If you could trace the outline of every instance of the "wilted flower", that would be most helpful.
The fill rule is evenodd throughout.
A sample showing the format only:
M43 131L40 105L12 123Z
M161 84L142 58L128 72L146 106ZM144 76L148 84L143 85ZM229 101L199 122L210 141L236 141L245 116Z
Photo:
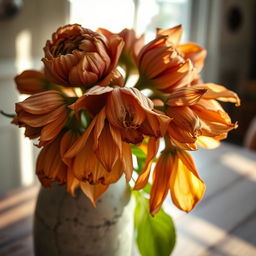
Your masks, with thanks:
M145 88L145 86L154 89L154 88L160 90L164 92L170 92L176 89L184 86L188 84L192 80L193 76L193 66L189 58L186 60L178 50L174 46L167 46L166 42L169 36L161 35L143 47L139 54L137 59L137 63L140 75L140 79L138 83L138 88Z
M119 129L123 141L136 144L141 142L143 139L143 135L158 137L163 137L171 119L164 114L154 111L153 102L145 96L136 88L116 88L95 86L89 90L81 97L76 101L73 107L76 112L82 109L86 109L91 113L100 109L105 105L106 111L106 116L110 124Z
M240 103L239 99L235 93L222 86L214 84L203 84L199 85L196 85L186 88L179 89L171 94L167 103L166 114L173 119L168 128L168 133L172 142L176 145L186 150L195 150L197 141L202 146L204 145L207 137L218 140L226 138L227 132L237 127L237 124L232 124L230 118L221 106L216 100L236 103L238 106ZM213 140L212 144L215 145Z
M162 36L167 36L167 40L165 41L165 45L171 47L175 46L177 50L184 59L187 60L189 59L192 63L194 67L196 70L195 75L199 73L202 69L204 65L204 61L206 57L207 53L207 51L202 47L195 43L191 42L183 44L180 44L180 40L182 35L182 27L183 26L179 25L172 28L165 30L161 29L157 29L157 35L161 37Z
M45 57L42 59L45 65L45 71L48 78L55 83L67 86L78 86L82 87L87 86L91 86L101 81L115 69L123 46L123 41L119 36L115 35L112 36L107 39L104 35L84 28L77 24L69 25L59 28L52 36L52 41L48 40L44 49Z
M75 194L75 189L79 186L84 193L92 202L95 207L96 205L96 200L105 192L109 185L96 184L98 185L92 185L87 182L83 182L78 180L74 175L67 162L64 162L63 159L64 155L68 150L74 143L79 135L69 130L64 133L60 133L51 143L47 145L41 150L37 159L36 173L40 181L44 187L50 187L53 182L60 185L67 184L67 191L73 195Z
M133 169L131 154L131 151L129 145L121 140L121 136L118 130L109 123L106 118L105 108L103 108L99 114L94 118L87 129L81 137L79 137L69 150L65 154L63 158L70 168L75 177L80 181L86 181L92 184L99 184L108 185L117 181L124 172L128 182L131 177Z
M44 146L53 141L60 132L65 125L68 119L67 111L67 103L61 92L52 90L32 95L23 101L16 104L16 112L17 116L15 117L13 123L26 128L25 135L30 138L33 139L40 136L40 141L39 146Z
M188 153L177 148L167 146L167 147L161 154L156 163L153 175L152 187L150 195L150 211L152 215L155 215L160 209L169 191L170 191L173 203L180 209L187 212L191 211L202 197L205 190L205 186L198 174L192 158ZM141 173L136 182L135 189L141 189L146 185L149 175L151 167L146 166ZM155 146L149 145L149 149L151 148L152 159L156 153Z

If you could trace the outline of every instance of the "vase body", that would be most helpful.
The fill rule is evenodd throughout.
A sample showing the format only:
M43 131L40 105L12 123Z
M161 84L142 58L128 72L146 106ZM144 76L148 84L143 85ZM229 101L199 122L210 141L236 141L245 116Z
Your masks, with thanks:
M36 256L118 256L131 256L133 241L133 202L129 188L123 179L118 182L110 186L103 196L97 202L97 206L95 209L82 191L78 190L75 197L68 194L65 186L54 186L50 189L41 188L39 194L34 217L34 248Z

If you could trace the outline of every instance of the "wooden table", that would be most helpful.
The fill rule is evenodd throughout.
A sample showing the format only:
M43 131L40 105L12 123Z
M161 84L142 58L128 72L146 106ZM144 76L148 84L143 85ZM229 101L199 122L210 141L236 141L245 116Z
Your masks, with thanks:
M192 153L196 161L201 176L207 185L207 190L204 198L194 211L188 214L183 213L172 206L172 204L167 203L167 211L169 211L175 220L177 231L177 244L173 254L175 256L256 256L256 153L250 152L242 148L227 144L223 144L223 146L214 151L200 150ZM32 235L32 231L33 213L38 190L38 186L34 186L10 192L0 198L0 256L33 256Z

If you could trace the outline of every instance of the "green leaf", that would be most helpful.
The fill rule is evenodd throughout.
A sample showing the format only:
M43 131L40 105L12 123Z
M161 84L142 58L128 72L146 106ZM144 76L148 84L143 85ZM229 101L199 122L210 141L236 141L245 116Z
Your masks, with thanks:
M170 216L165 213L162 209L153 217L150 215L148 206L149 204L148 199L144 198L141 193L137 192L136 195L135 221L135 226L137 233L137 237L136 237L138 248L142 256L169 256L171 253L174 247L176 239L176 235L174 225L172 220Z
M144 159L146 158L146 155L144 151L138 147L137 147L133 145L131 146L132 154L134 154L137 158Z

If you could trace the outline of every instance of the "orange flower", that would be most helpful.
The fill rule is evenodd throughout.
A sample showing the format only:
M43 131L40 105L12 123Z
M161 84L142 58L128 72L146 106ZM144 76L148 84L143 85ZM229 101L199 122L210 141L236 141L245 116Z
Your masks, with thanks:
M130 146L121 140L121 135L119 131L107 121L106 117L105 108L103 108L99 114L92 121L87 129L81 137L77 139L70 149L64 154L63 160L69 165L70 169L76 178L80 181L87 182L94 185L100 184L104 185L108 185L117 181L123 173L125 173L127 182L131 177L133 169Z
M52 36L52 41L48 40L44 49L45 54L45 58L42 59L45 65L45 71L50 80L55 83L67 86L91 86L101 81L115 69L123 46L123 40L118 36L114 35L107 39L104 35L92 31L84 28L77 24L69 25L59 28Z
M202 197L205 190L205 186L203 182L200 178L198 174L192 158L187 152L171 147L169 147L163 151L157 161L154 171L153 176L152 187L150 195L150 211L152 215L155 215L160 209L169 191L170 191L173 203L180 209L187 212L191 211ZM135 189L137 190L142 188L146 185L149 175L149 171L147 166L137 179Z
M104 105L106 109L106 116L110 124L117 128L120 132L122 140L127 142L136 144L141 142L143 139L143 135L158 137L164 136L169 123L171 119L165 115L154 111L152 101L141 93L137 88L116 88L95 86L89 90L73 104L73 109L77 112L81 109L85 109L90 113L96 114Z
M161 35L143 47L138 56L137 63L140 75L140 79L137 85L138 88L143 88L146 86L154 89L155 88L164 92L170 92L176 89L184 86L191 82L193 75L193 66L189 58L186 60L182 54L176 49L174 45L167 45L168 35Z
M207 141L212 144L212 148L218 145L214 141L226 138L227 132L237 127L237 124L232 124L230 118L221 106L216 100L236 103L238 106L240 103L238 96L233 92L220 85L212 84L203 84L199 85L194 85L190 87L177 90L171 94L167 103L168 106L165 113L173 119L168 128L168 133L172 142L179 147L186 150L194 150L198 147L196 145L197 141L201 146L207 145ZM207 139L206 137L210 137L212 139Z
M35 94L29 97L22 102L16 103L16 111L17 115L13 122L21 127L26 127L25 135L32 139L40 136L40 141L39 146L44 146L53 141L60 132L65 125L68 119L66 102L61 92L52 90Z
M49 88L49 81L48 81L43 73L35 70L25 70L19 75L15 77L15 81L18 89L20 93L25 94L33 94L45 91L46 90Z
M117 34L118 35L124 40L124 47L119 60L119 64L124 66L125 68L130 70L137 69L136 66L135 61L140 51L144 44L144 35L143 35L138 38L136 36L135 30L126 28ZM108 38L109 38L115 34L103 28L99 28L98 31L103 34Z
M196 73L200 73L203 67L205 58L206 58L207 52L204 48L192 42L187 43L183 44L179 44L181 38L182 32L182 27L183 26L179 25L172 28L166 30L158 29L157 31L157 35L160 36L167 36L167 38L166 43L165 41L166 46L175 46L177 50L184 59L186 60L190 59L193 65L196 69Z
M97 184L99 185L92 185L87 182L82 182L76 179L71 169L69 168L67 163L62 160L63 156L74 143L79 136L71 131L67 131L67 132L59 134L56 139L42 149L38 156L36 168L36 173L40 181L44 187L50 187L52 182L54 182L60 185L67 184L67 191L74 196L76 187L80 187L86 196L91 200L93 205L96 207L96 200L105 192L108 187L107 185Z

